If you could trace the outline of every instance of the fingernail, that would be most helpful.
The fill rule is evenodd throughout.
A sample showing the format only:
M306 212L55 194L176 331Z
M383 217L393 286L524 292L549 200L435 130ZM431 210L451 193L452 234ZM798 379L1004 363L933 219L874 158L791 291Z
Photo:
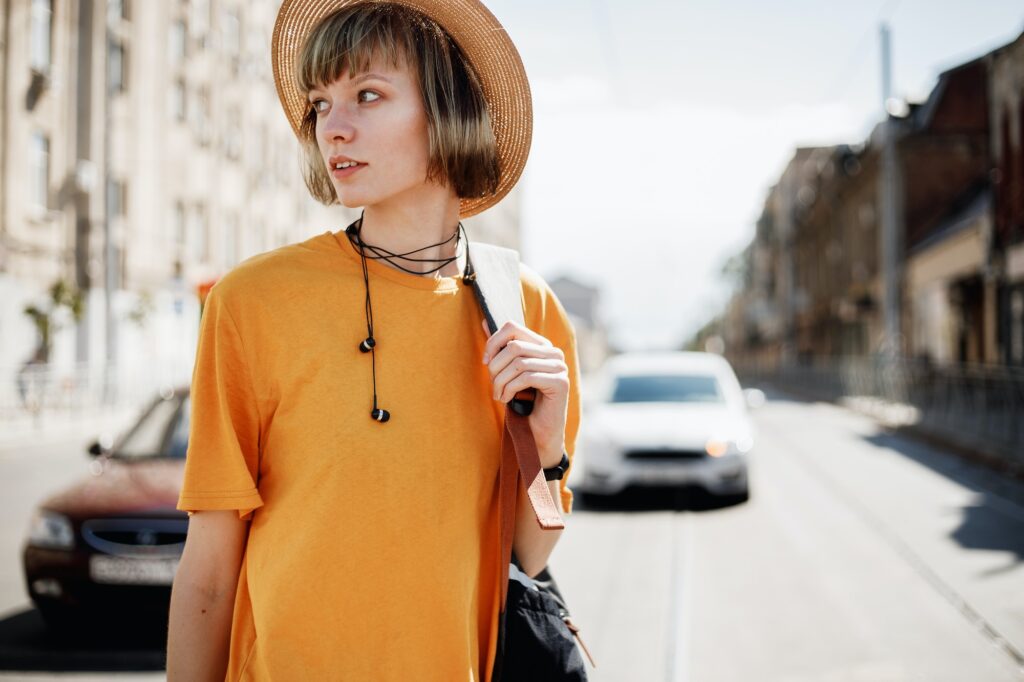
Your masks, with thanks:
M483 364L487 364L489 360L489 356L486 352L483 356L482 362Z

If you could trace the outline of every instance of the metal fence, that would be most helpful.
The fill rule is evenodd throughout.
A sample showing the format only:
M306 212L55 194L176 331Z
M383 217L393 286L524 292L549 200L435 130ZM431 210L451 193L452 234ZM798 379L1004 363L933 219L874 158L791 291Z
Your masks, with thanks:
M0 366L0 428L29 421L39 424L58 424L69 418L85 416L97 411L129 408L146 403L159 391L165 391L187 381L191 367L174 367L172 363L151 362L141 366L83 363L60 366L42 363Z
M982 365L937 365L907 358L865 357L836 358L818 358L808 362L785 366L735 362L737 373L746 381L761 382L825 400L870 399L880 408L902 413L906 425L1001 458L1007 458L1024 467L1024 370L1002 366Z

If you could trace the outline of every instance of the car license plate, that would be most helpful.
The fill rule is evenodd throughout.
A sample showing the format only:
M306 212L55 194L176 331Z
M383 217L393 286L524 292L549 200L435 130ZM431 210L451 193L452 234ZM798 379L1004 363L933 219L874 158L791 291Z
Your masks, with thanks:
M171 585L179 561L179 557L151 558L138 558L95 555L90 558L90 576L97 583L116 584Z

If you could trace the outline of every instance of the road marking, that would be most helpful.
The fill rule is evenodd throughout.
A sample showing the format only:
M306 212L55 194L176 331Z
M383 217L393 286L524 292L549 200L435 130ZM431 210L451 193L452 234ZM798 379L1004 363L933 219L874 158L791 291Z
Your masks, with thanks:
M667 682L685 682L689 680L690 648L690 620L692 605L692 586L694 582L694 547L692 521L692 513L685 511L672 515L672 553L670 565L671 597L669 615Z

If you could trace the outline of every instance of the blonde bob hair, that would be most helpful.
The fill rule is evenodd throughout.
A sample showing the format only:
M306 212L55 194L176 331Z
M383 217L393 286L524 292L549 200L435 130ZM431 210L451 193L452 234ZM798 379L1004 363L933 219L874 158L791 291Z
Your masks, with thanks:
M326 17L311 32L298 54L295 69L296 82L303 94L334 81L347 71L350 77L366 72L374 58L383 58L395 68L407 65L412 69L419 84L428 123L429 159L426 180L450 185L460 199L493 195L497 190L500 172L496 142L480 83L461 50L441 26L416 10L390 3L365 3L346 8ZM301 123L299 134L302 149L304 180L312 196L325 205L338 204L338 198L318 146L316 136L317 113L311 104Z

